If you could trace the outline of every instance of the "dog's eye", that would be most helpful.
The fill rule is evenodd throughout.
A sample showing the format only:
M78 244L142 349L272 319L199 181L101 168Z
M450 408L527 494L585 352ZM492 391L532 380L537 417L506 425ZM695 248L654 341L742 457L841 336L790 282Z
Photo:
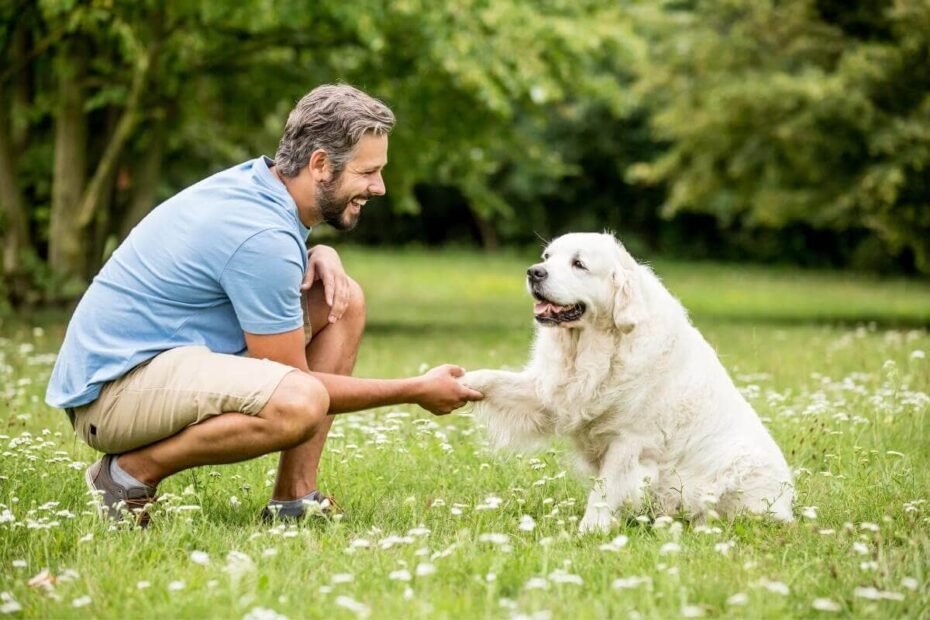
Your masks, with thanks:
M585 264L579 259L575 259L574 261L573 259L572 265L574 268L586 271L588 270Z

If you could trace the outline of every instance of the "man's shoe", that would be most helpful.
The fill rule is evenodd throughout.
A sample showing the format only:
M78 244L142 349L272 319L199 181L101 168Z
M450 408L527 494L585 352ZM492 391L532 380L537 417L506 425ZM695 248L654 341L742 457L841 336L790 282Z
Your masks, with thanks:
M318 491L314 491L299 500L281 502L276 500L270 500L261 513L262 520L267 523L272 523L276 521L295 521L310 516L316 516L331 517L343 514L343 510L332 497L325 496Z
M148 514L148 509L156 500L153 488L144 486L134 487L125 487L114 481L110 474L110 467L112 460L118 455L106 455L88 468L85 473L85 481L97 504L98 511L101 517L121 521L128 515L128 520L143 528L148 525L150 518Z

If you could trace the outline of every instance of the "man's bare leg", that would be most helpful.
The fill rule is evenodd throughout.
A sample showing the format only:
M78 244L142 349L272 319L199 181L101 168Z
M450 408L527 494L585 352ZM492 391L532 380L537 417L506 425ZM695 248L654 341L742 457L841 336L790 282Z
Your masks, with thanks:
M354 368L365 325L365 304L361 288L352 281L353 289L348 307L342 318L335 323L328 323L330 309L325 300L322 283L316 282L309 292L308 306L314 334L306 349L308 367L313 371L347 375L351 374ZM335 416L328 416L319 425L311 438L302 444L281 452L276 483L273 493L273 500L291 500L303 497L317 489L317 475L324 445Z

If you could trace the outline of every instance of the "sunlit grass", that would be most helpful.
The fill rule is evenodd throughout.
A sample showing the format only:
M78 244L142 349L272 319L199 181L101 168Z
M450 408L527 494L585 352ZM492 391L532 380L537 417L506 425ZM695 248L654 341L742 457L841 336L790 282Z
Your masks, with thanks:
M322 483L348 510L342 522L268 528L256 518L269 492L275 458L182 473L162 485L165 500L148 532L112 531L89 511L81 474L95 453L75 439L63 414L42 404L42 393L64 325L53 316L5 322L0 347L0 589L0 610L27 617L348 617L510 618L516 616L599 618L709 616L768 618L821 616L920 617L930 613L930 431L930 335L930 286L910 281L885 282L845 275L657 262L654 268L680 297L775 436L797 473L797 524L787 526L747 519L696 526L663 519L653 523L632 521L608 535L580 538L575 534L588 482L573 474L565 444L531 455L491 455L467 414L436 419L409 406L346 416L337 421L323 464ZM445 361L476 367L520 366L526 358L532 328L521 276L534 256L351 250L345 251L345 264L366 288L370 320L357 371L364 376L399 377ZM34 588L27 583L45 569L56 578Z

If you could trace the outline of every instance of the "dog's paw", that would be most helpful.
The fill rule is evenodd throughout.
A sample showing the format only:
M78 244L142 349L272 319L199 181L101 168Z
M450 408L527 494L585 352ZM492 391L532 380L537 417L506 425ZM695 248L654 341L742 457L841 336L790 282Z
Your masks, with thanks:
M495 376L497 373L492 370L483 369L479 370L467 372L457 380L465 386L487 395L487 392L491 391L496 383Z
M605 533L609 531L613 524L613 519L610 511L602 508L587 511L579 524L579 532L582 534L592 534Z

